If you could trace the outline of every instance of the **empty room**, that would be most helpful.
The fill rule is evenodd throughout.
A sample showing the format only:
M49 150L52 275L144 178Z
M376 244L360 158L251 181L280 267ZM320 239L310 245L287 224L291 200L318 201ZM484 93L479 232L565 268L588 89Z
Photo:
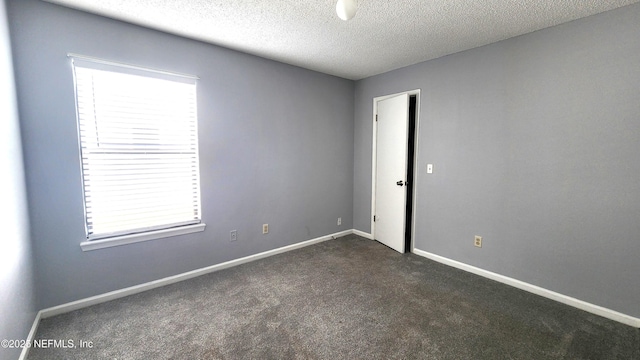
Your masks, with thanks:
M338 0L153 0L0 0L0 144L1 214L6 233L0 241L0 359L640 359L640 3L636 0L436 1Z

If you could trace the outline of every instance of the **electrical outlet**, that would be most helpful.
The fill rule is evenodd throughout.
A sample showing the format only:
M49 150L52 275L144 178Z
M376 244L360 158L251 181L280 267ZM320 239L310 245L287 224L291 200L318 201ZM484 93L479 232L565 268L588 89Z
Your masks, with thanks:
M342 220L340 216L337 220L337 225L341 225L342 224Z
M262 231L263 234L268 234L269 232L269 225L267 224L263 224Z
M234 230L230 231L230 241L236 241L237 239L237 230Z
M482 238L483 237L475 235L477 236L474 237L474 245L477 247L482 247Z

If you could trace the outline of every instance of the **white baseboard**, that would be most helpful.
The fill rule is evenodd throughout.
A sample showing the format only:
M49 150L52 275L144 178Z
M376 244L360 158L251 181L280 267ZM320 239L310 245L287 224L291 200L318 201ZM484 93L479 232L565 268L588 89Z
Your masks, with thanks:
M353 234L363 237L368 239L373 240L373 235L369 233L366 233L362 231L353 229Z
M586 311L590 313L604 317L633 327L640 328L640 319L606 308L571 297L515 279L463 263L434 254L415 248L413 252L417 255L422 256L440 263L460 269L492 280L497 281L540 296Z
M175 283L242 264L311 245L344 236L352 234L352 229L340 232L271 250L199 269L153 281L114 291L67 303L41 310L37 315L43 319L98 304L113 300L145 291Z
M38 311L36 315L30 331L26 339L26 343L28 344L32 344L40 322L41 316L42 311ZM22 350L20 355L18 359L21 360L26 360L30 349L32 347L28 346L25 346Z

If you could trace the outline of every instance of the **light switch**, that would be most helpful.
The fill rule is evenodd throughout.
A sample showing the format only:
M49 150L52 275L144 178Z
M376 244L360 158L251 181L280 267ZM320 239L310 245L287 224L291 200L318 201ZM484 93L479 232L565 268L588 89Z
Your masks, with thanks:
M429 174L433 173L433 164L427 164L427 173Z

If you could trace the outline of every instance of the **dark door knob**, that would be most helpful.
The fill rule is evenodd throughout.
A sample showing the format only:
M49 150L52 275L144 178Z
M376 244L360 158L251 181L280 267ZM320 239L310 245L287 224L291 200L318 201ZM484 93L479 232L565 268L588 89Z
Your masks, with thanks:
M404 184L405 183L401 180L402 181L398 181L396 184L399 186L403 186Z

